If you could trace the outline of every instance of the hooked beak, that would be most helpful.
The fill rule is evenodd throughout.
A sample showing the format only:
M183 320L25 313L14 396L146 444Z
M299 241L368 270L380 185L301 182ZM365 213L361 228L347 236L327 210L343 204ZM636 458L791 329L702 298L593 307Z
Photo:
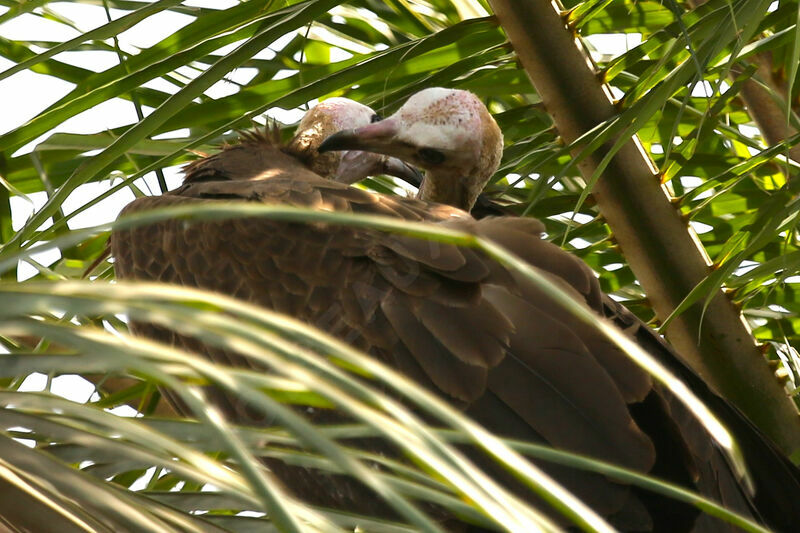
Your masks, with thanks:
M421 186L423 179L423 174L416 168L397 158L393 157L385 156L383 164L383 172L381 173L399 178L417 188Z
M391 175L401 179L416 187L420 186L422 179L421 172L398 158L389 156L398 156L402 158L405 146L394 142L398 129L396 122L390 118L355 129L342 130L330 136L323 141L318 148L319 153L334 151L347 151L335 179L341 182L352 183L361 179L370 173ZM357 162L365 163L368 159L363 156L363 152L369 152L375 154L382 154L377 165L365 172L364 169L357 169Z
M393 142L398 130L397 122L391 118L358 128L339 131L325 139L318 148L319 152L350 150L359 150L388 155L400 155L395 153L396 148Z

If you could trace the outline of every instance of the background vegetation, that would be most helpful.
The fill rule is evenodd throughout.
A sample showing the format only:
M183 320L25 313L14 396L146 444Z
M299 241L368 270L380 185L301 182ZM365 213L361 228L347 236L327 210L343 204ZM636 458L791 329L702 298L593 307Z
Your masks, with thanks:
M226 9L187 7L176 1L77 0L110 13L109 22L64 43L0 39L0 55L17 64L0 73L0 83L24 70L63 79L72 89L28 122L6 127L0 138L0 267L0 339L8 354L0 356L0 428L0 488L15 497L0 504L0 515L35 528L59 521L79 532L90 528L263 530L267 523L283 529L350 527L401 532L405 527L308 507L275 488L252 454L267 454L365 477L392 502L407 525L434 528L407 503L411 497L435 501L474 522L551 526L511 496L483 485L440 440L447 438L492 440L420 391L410 390L411 398L459 433L427 435L400 411L393 412L321 355L335 355L359 367L369 363L322 336L267 313L181 290L112 284L113 266L105 261L84 281L79 280L104 248L109 228L71 231L70 221L114 191L126 188L143 195L141 177L193 159L274 110L302 108L315 99L346 95L388 115L415 91L432 85L470 89L486 102L506 135L503 162L486 194L516 213L545 220L550 238L579 254L599 273L603 289L623 299L645 321L654 317L648 301L590 196L584 200L585 183L488 4L480 1L246 1ZM591 1L566 6L565 21L583 37L596 62L644 147L663 174L663 181L717 268L706 291L724 284L792 388L799 368L795 346L800 336L796 165L784 157L797 143L798 2L710 2ZM177 327L201 329L209 342L255 348L286 368L284 375L266 376L212 366L203 359L127 337L123 315L152 315ZM353 411L364 434L402 434L416 467L389 465L386 475L368 474L357 452L338 445L336 428L316 433L281 403L327 404L333 401ZM211 381L262 404L290 430L232 429L203 407L194 385ZM71 118L115 97L130 102L141 118L122 127L88 134L53 132ZM100 390L83 405L47 392L17 392L21 382L31 373L90 375ZM119 33L163 11L189 15L193 21L152 46L134 50ZM50 2L0 0L0 22L10 25L24 15L74 27ZM193 406L201 423L164 419L157 386L166 384ZM11 198L44 191L48 200L20 229L11 227ZM71 64L58 54L98 52L115 54L116 64L97 73ZM208 89L238 72L252 73L227 96L210 98ZM764 88L778 119L741 99L754 86ZM710 57L698 53L706 43L721 39L720 24L742 24ZM543 482L513 454L492 451L538 486ZM56 246L61 257L44 265L30 256L41 246ZM123 419L108 409L129 403L138 406L140 417ZM39 273L24 283L17 283L19 261L33 265ZM670 74L680 68L694 69L688 83L671 84ZM604 527L567 500L588 530ZM380 192L396 192L393 183L379 178L366 184ZM110 180L114 187L101 195L83 184ZM630 49L615 56L601 51L623 39ZM222 308L241 320L214 322L209 317ZM294 452L286 446L303 442L315 455ZM377 380L397 380L382 369L370 368ZM151 182L166 190L166 177L158 173Z

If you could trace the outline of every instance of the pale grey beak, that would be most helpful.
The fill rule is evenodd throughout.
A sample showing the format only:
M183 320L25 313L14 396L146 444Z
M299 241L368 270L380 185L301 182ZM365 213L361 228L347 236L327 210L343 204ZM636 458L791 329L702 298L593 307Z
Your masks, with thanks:
M416 187L420 186L422 178L420 171L392 155L402 155L402 147L397 146L394 141L398 129L395 121L391 118L354 129L342 130L330 136L322 142L318 148L318 152L322 153L330 151L347 151L343 158L335 178L339 182L352 183L370 174L385 174L397 177ZM365 151L374 154L384 154L371 162Z
M395 147L393 142L398 131L398 126L396 121L390 118L358 128L339 131L325 139L318 148L319 152L350 150L360 150L388 155L392 155Z

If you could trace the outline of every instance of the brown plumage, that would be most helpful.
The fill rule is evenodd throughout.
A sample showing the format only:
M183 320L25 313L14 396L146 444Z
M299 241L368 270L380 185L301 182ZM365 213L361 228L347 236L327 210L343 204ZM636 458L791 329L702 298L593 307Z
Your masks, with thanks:
M800 472L739 411L712 392L654 332L618 303L602 293L592 272L584 263L537 237L544 227L532 219L502 217L474 222L474 231L497 242L542 271L600 316L613 321L686 383L725 423L742 447L756 483L754 494L745 488L702 427L664 386L657 384L592 329L579 324L518 277L510 294L499 291L491 281L482 284L482 293L515 325L505 357L490 370L487 390L466 409L475 418L501 434L526 439L542 438L556 446L616 461L615 454L626 456L620 463L682 484L781 531L800 528L800 511L795 504L800 494ZM318 150L357 149L395 156L427 170L418 197L469 210L495 170L502 150L502 134L481 101L466 91L433 88L417 93L393 115L380 123L340 132L325 140ZM672 501L635 489L629 491L613 484L594 485L561 471L556 477L624 530L723 530L731 528ZM594 426L614 421L631 423L626 438L597 442ZM597 373L586 372L587 362L578 363L578 353L591 360ZM603 404L602 412L594 412L592 402ZM617 420L610 414L620 407Z
M498 434L549 444L671 479L741 512L770 520L779 528L799 518L774 501L775 511L764 507L740 486L723 456L684 408L599 334L564 312L536 287L476 251L354 227L289 223L260 218L202 222L169 221L114 233L111 245L119 278L165 281L215 290L289 314L321 328L370 353L462 407L471 416ZM313 159L294 152L297 139L284 149L265 137L250 137L242 144L190 165L183 187L159 197L138 199L125 208L123 214L169 205L197 204L234 199L427 221L492 239L513 251L602 316L612 317L701 393L734 429L739 440L748 442L784 488L799 487L795 471L734 410L714 395L633 315L601 293L593 272L581 261L540 238L543 226L533 219L491 218L477 221L460 209L428 201L440 199L468 209L498 163L503 139L489 113L461 92L429 93L414 97L392 118L336 136L326 145L341 148L378 131L379 145L362 142L350 149L379 150L429 169L420 200L374 194L325 179L308 168ZM704 523L707 530L724 530L725 526L686 506L595 474L542 463L542 467L620 529L631 531L687 531ZM286 468L275 462L269 464L297 495L319 504L378 513L386 511L360 484L306 469ZM413 110L423 113L432 104L436 111L434 127L456 116L462 130L477 126L477 148L459 152L459 143L434 128L414 129ZM148 324L131 324L136 333L206 351L211 359L246 365L242 356L211 349ZM257 422L246 407L229 405L226 412L240 421ZM513 487L515 482L506 473L492 472ZM326 131L310 143L312 155ZM325 163L328 170L342 168L336 161Z

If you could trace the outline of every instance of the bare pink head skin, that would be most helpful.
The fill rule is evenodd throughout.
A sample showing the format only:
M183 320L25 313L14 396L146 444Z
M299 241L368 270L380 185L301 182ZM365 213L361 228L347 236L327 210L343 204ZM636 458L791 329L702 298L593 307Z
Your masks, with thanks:
M393 156L427 171L418 196L425 200L448 204L467 210L471 209L478 195L499 166L503 145L502 133L483 103L469 91L440 88L429 88L415 94L392 116L382 121L338 133L330 137L319 147L319 151L360 149Z
M313 171L324 177L347 184L356 182L370 175L387 174L410 179L418 179L418 174L403 162L385 155L355 150L349 150L341 152L320 153L316 150L324 140L331 135L342 130L362 127L370 124L379 119L376 113L369 107L347 98L333 97L319 103L305 114L297 128L294 138L289 142L289 150L300 155L306 160Z

